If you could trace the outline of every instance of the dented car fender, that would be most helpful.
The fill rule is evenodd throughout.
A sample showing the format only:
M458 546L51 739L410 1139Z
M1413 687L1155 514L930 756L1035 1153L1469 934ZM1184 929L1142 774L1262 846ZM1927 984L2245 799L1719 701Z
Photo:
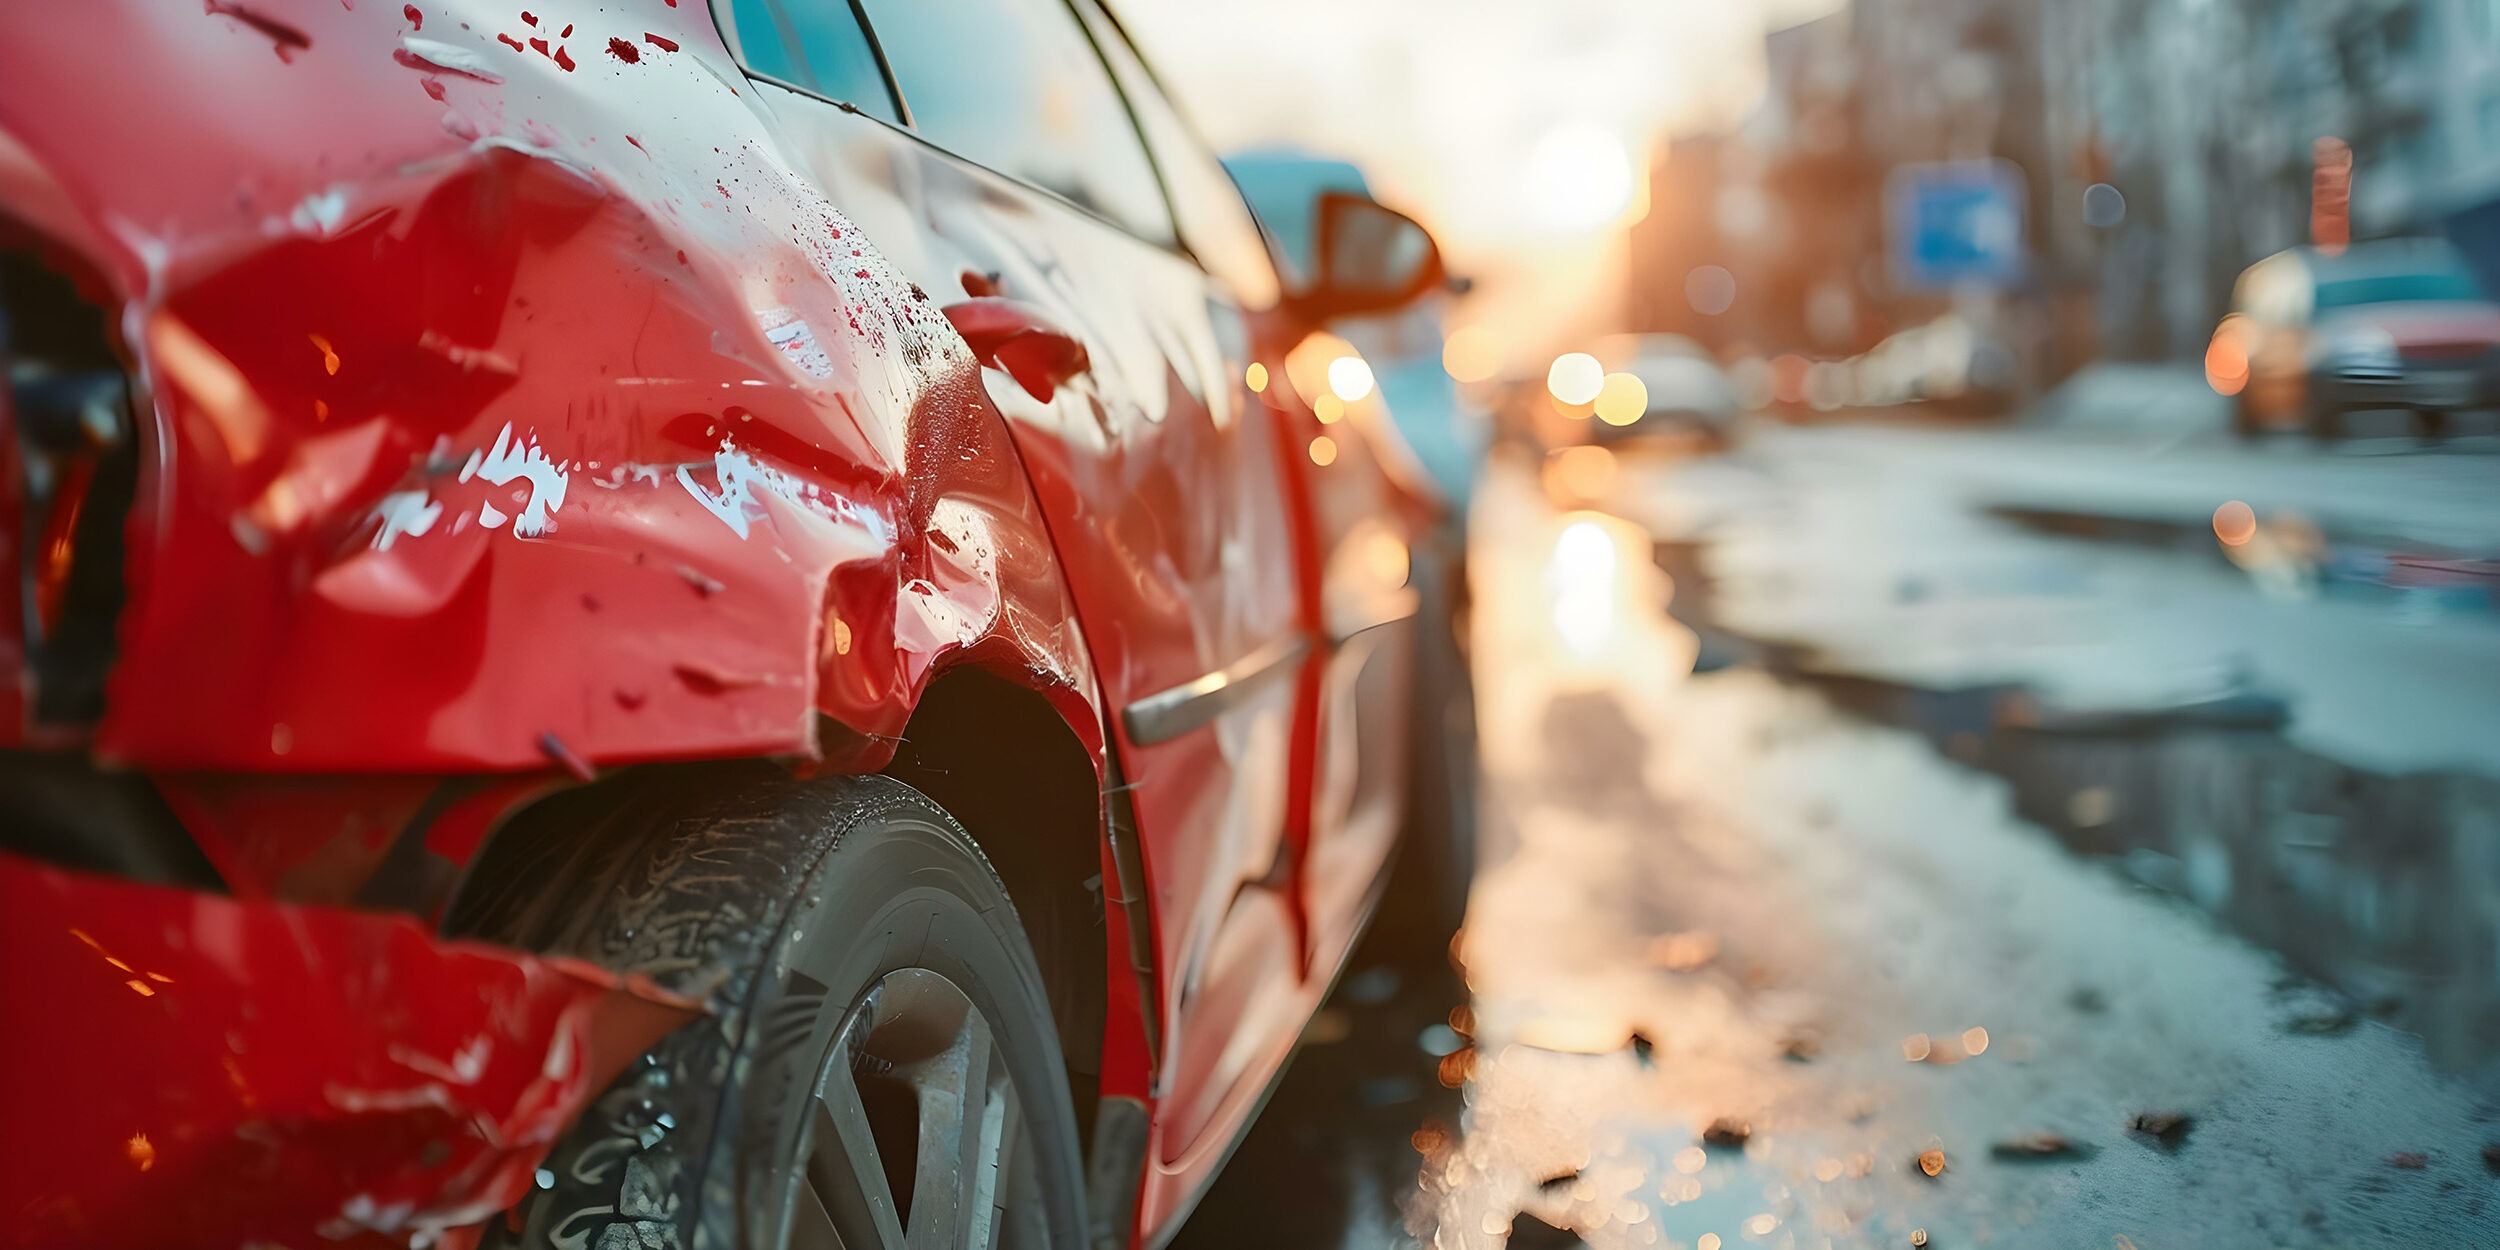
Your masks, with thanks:
M38 177L75 218L31 223L103 275L137 374L146 461L130 525L129 598L96 749L104 759L153 771L465 774L769 753L876 768L934 672L975 661L1042 691L1100 761L1100 700L1064 578L978 362L940 309L783 159L700 5L530 13L476 4L199 6L187 0L133 0L97 6L16 6L1 17L0 131L14 187ZM97 46L116 48L113 75L91 73ZM181 129L127 121L184 116Z

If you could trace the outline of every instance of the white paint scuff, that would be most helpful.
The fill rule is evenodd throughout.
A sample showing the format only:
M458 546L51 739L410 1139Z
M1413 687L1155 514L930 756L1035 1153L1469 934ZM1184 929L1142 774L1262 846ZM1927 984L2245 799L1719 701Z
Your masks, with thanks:
M464 482L474 476L494 486L508 484L517 478L527 479L530 496L518 514L511 517L515 536L534 537L549 529L549 515L561 508L569 483L566 470L547 456L532 433L516 443L511 425L507 422L490 450L472 454L458 476ZM480 505L480 523L489 529L499 527L508 516L490 503Z
M347 206L347 198L343 188L334 188L308 195L290 213L290 222L298 231L327 235L334 233L345 217Z
M389 550L400 536L419 537L431 531L443 512L442 504L431 499L425 491L391 492L383 498L377 509L382 524L371 545L378 550Z
M764 465L724 438L710 465L718 490L709 489L695 476L700 464L675 466L675 478L686 492L741 539L749 538L754 518L763 515L763 497L769 496L804 514L849 530L865 543L867 549L881 549L895 540L892 526L865 507L798 476ZM655 466L625 465L633 478L640 479Z
M502 84L506 79L493 69L480 51L428 38L403 34L400 40L401 48L411 57L439 69L470 77L489 84Z
M714 457L714 470L720 491L715 495L696 481L687 465L677 468L677 480L697 502L727 525L741 540L750 536L750 508L759 505L754 489L760 485L768 493L795 498L795 483L786 476L761 465L745 453L725 443Z

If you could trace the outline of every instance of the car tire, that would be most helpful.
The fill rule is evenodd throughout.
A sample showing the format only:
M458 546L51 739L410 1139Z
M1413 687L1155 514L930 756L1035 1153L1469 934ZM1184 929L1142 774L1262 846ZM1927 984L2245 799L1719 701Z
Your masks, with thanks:
M2432 408L2422 408L2413 413L2420 441L2426 445L2437 446L2447 441L2451 430L2453 417L2446 409Z
M1381 903L1371 925L1371 950L1389 958L1417 961L1442 957L1464 920L1476 863L1476 795L1478 780L1473 688L1462 633L1468 607L1463 532L1455 522L1437 528L1416 544L1411 559L1419 601L1415 655L1410 701L1406 788L1407 817Z
M585 886L593 899L554 947L666 982L697 968L728 972L707 1016L669 1036L626 1070L581 1116L539 1171L539 1190L489 1232L488 1245L699 1250L857 1249L933 1244L1076 1250L1086 1244L1082 1152L1045 983L1002 883L966 831L937 806L900 782L876 776L754 782L733 796L660 817L622 812L639 844Z

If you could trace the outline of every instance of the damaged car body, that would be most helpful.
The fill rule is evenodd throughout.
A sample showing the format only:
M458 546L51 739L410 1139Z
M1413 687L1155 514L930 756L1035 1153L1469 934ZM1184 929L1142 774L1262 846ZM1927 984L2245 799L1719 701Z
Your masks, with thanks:
M1316 416L1285 363L1332 316L1398 306L1441 278L1431 239L1404 217L1352 196L1322 205L1319 279L1286 291L1240 198L1094 0L656 0L624 6L115 0L0 12L0 575L0 966L4 1245L1154 1245L1169 1237L1240 1134L1365 923L1404 818L1416 630L1429 626L1431 494L1380 413Z

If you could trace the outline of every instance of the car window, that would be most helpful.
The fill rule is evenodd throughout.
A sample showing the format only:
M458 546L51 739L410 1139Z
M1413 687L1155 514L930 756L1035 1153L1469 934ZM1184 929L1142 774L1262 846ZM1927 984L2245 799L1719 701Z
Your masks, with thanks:
M2369 274L2323 282L2316 287L2315 306L2321 310L2375 303L2426 301L2477 301L2484 297L2471 275L2458 271L2428 271Z
M1167 97L1117 25L1091 0L1076 2L1132 108L1167 188L1183 242L1208 270L1231 289L1236 299L1253 308L1271 305L1280 297L1279 277L1260 230L1238 186Z
M1170 212L1135 126L1092 43L1062 0L864 0L864 8L917 132L958 155L1057 194L1158 244L1175 242Z
M797 85L889 122L899 122L899 113L868 35L849 0L732 0L729 26L741 64L751 72Z

